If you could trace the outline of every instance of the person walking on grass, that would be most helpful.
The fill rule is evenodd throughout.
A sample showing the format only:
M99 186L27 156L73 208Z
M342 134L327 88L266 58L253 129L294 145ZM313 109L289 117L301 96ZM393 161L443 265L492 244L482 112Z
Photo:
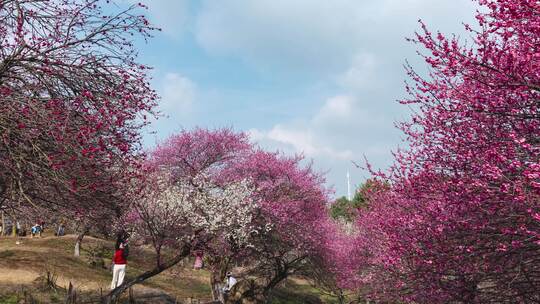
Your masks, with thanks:
M120 233L117 238L115 248L115 252L113 258L113 266L112 268L113 276L111 284L111 290L114 289L122 284L126 273L127 258L129 254L128 237L127 233Z

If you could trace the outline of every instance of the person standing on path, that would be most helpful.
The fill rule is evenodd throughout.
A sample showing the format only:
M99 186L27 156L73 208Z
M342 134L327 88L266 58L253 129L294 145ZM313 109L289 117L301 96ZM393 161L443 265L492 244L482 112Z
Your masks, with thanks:
M128 237L125 233L121 233L118 237L115 247L115 252L113 258L113 265L112 269L113 273L113 276L111 284L111 291L122 284L125 276L126 271L127 259L129 253L128 242Z
M203 252L201 251L196 251L195 254L195 260L194 264L193 269L198 270L202 269L203 267Z
M60 237L65 235L65 227L63 223L61 223L58 228L56 234L56 236Z

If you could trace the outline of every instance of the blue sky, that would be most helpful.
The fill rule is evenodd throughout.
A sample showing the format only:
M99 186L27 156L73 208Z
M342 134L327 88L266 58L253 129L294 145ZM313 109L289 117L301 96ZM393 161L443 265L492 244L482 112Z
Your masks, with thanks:
M160 110L167 116L154 122L144 136L144 146L150 147L175 132L197 126L215 128L226 126L248 132L253 140L265 148L290 153L302 153L313 161L319 170L327 172L328 185L334 187L336 196L346 195L346 171L350 171L352 184L360 184L369 174L354 167L350 161L363 162L364 156L377 168L386 168L392 161L391 151L403 145L401 132L394 127L394 122L406 119L410 110L395 101L404 97L404 64L407 59L421 72L426 68L416 53L416 47L405 41L404 37L411 37L418 28L417 19L423 19L433 31L463 34L462 22L472 23L475 6L470 0L253 0L152 0L145 3L150 7L147 14L152 22L164 30L147 43L138 43L141 61L154 67L152 83L161 96Z

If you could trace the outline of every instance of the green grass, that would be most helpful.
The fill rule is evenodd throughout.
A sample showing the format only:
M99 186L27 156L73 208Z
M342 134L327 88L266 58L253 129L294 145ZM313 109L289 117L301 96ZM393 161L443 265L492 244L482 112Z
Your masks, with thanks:
M18 296L14 295L9 295L11 296L0 296L0 304L17 304L19 300Z
M104 265L109 267L114 243L89 237L84 239L80 257L73 256L75 236L68 236L60 238L53 237L35 238L20 238L22 244L16 245L14 238L0 238L0 269L5 270L8 276L0 277L0 295L16 294L21 286L25 286L34 293L38 293L38 282L34 282L34 277L43 276L48 271L59 276L60 287L65 287L70 280L75 287L90 296L99 294L101 287L105 293L110 283L111 277L110 270L91 266L88 259L91 248L105 247L104 259ZM172 296L181 299L192 297L202 299L210 299L209 274L205 271L194 272L190 268L190 264L186 264L186 269L179 266L175 268L176 275L169 270L133 288L135 292L143 290L144 287L162 291ZM141 250L135 249L130 254L127 271L127 279L131 278L153 267L153 255L147 250ZM58 303L58 295L42 292L39 296L39 303ZM23 271L27 274L26 278L21 278L17 272Z
M304 282L300 283L296 280L289 279L283 283L283 285L275 290L272 294L271 304L317 304L322 303L331 304L338 303L336 298L323 293L318 289Z

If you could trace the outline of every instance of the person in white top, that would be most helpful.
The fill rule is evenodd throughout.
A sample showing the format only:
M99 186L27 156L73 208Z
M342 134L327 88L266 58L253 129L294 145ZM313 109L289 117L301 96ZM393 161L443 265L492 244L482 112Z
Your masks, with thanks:
M223 288L223 292L226 293L230 292L230 291L237 282L236 277L235 279L231 272L227 272L226 277L226 283L224 287Z

